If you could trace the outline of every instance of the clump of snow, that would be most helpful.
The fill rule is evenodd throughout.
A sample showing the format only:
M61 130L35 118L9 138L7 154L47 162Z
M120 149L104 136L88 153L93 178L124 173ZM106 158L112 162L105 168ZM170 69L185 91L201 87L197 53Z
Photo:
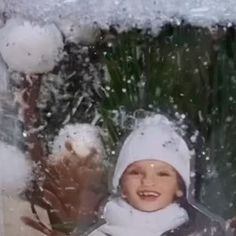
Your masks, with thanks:
M65 19L59 22L58 28L62 31L66 39L66 41L71 42L76 44L78 43L86 45L88 44L92 44L99 38L100 34L100 29L95 25L82 25L73 23L67 19Z
M24 154L17 148L15 147L2 142L0 142L0 154L1 152L0 159L0 194L6 194L6 195L15 197L16 196L26 189L32 176L32 171L30 163L26 158Z
M58 136L55 137L52 147L52 152L53 158L62 158L70 152L71 151L66 148L66 143L70 143L73 152L74 152L80 157L85 157L89 155L92 149L96 150L99 157L103 158L104 156L104 148L103 146L98 128L92 125L88 124L69 124L60 130Z
M190 138L190 139L192 143L196 143L197 139L199 135L199 131L195 131L195 132Z
M60 58L63 47L63 41L62 36L60 32L54 24L38 25L22 19L16 18L8 20L5 26L0 29L0 51L3 58L10 68L17 71L27 73L45 73L51 71L54 67Z
M166 1L162 0L152 0L148 1L138 0L117 0L113 1L109 0L89 0L85 1L81 0L24 0L8 0L4 3L6 4L5 11L9 16L22 16L31 19L47 22L53 22L58 24L62 19L66 19L77 26L78 22L81 26L94 25L94 21L100 28L107 29L111 25L115 26L119 25L121 30L127 30L132 27L145 28L151 28L154 32L158 32L161 27L166 23L178 23L184 20L193 25L202 26L210 26L213 24L221 24L236 23L236 4L235 0L171 0Z
M7 67L5 63L1 57L0 55L0 94L1 92L5 92L7 91L8 77L8 71Z

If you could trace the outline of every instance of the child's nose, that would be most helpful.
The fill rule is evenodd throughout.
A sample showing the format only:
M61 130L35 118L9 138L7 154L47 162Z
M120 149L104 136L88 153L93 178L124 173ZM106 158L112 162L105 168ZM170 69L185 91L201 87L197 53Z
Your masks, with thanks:
M154 176L150 175L147 175L143 177L142 180L142 184L145 186L151 186L155 185L155 180Z

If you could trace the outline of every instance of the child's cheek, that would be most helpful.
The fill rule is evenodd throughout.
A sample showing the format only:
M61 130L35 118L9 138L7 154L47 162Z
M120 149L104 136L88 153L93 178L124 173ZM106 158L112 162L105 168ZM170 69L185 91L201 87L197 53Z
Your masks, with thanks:
M136 192L139 185L140 185L140 181L139 178L135 177L133 178L132 176L131 178L127 178L124 180L122 188L123 188L123 192L129 193L134 192Z
M140 180L136 177L130 177L129 179L128 177L125 184L127 188L133 188L139 181Z

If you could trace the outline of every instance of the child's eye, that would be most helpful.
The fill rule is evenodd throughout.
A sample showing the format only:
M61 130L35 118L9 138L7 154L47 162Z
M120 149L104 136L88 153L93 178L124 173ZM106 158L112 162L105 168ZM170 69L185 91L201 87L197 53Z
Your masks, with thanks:
M161 171L157 173L158 176L165 177L170 176L170 173L162 171Z
M136 170L132 170L128 172L128 174L133 175L139 175L140 173L140 171Z

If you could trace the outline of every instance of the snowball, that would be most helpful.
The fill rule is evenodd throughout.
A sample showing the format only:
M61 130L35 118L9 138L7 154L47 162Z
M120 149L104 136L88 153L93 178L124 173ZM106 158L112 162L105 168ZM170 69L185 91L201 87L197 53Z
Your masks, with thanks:
M10 68L17 71L27 73L45 73L51 71L54 67L60 58L63 47L63 41L62 36L60 32L55 25L51 24L45 25L43 26L34 24L30 22L17 18L8 20L6 24L0 31L0 51L3 58Z
M16 196L26 189L32 177L31 173L32 173L31 167L29 161L26 160L26 158L22 152L17 148L13 146L0 142L0 163L1 161L0 168L0 194L4 194L12 196Z
M8 70L6 65L2 59L0 54L0 93L3 92L7 91L8 77Z
M72 149L77 155L81 157L85 157L90 154L91 150L91 149L95 149L100 157L104 157L104 152L105 154L104 148L102 142L100 138L99 129L96 127L92 125L88 124L69 124L60 130L59 134L55 138L52 147L52 153L54 158L60 158L68 154L69 150L67 150L65 146L66 142L70 142Z
M68 20L62 20L58 26L64 35L66 39L68 42L85 44L85 45L89 44L93 44L98 38L100 34L100 30L95 26L85 25L81 25L73 23Z

